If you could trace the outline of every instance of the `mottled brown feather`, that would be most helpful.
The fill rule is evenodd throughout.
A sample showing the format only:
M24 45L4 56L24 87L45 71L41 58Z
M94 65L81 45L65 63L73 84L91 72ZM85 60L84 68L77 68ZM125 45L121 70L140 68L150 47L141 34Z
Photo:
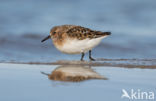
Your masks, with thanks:
M92 30L91 29L79 26L75 26L73 27L68 29L68 31L66 32L69 37L76 38L80 40L82 40L88 38L93 39L94 38L98 38L103 36L110 35L110 32L103 32Z
M62 46L65 42L67 38L75 38L79 40L83 40L89 38L89 39L98 38L104 36L110 35L112 33L108 32L104 32L92 30L88 28L83 27L74 25L63 25L59 26L56 26L52 28L50 32L50 36L51 36L56 47L57 46Z

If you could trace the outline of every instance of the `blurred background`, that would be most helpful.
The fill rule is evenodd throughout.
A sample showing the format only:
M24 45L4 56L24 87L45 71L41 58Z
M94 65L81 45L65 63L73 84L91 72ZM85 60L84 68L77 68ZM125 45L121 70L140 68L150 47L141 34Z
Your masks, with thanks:
M98 0L0 0L0 62L8 62L12 61L21 62L21 61L28 62L26 61L33 62L35 61L40 62L50 62L58 60L79 60L80 55L68 55L58 52L52 44L51 39L44 43L39 42L49 34L50 29L54 26L58 25L69 24L79 25L90 28L94 30L107 31L111 31L112 35L104 39L100 45L93 50L93 57L98 58L104 58L109 59L116 58L123 59L136 58L151 59L156 58L156 9L156 1L154 0Z

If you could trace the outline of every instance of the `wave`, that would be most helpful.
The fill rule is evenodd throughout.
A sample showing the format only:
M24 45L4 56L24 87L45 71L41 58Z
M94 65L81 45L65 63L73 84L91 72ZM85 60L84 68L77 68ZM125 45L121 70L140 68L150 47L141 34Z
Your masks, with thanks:
M9 62L10 61L24 61L22 62L31 61L45 61L43 62L50 61L54 61L62 59L73 60L79 60L79 58L77 58L81 56L73 55L66 55L62 53L61 53L52 45L52 41L50 40L46 41L45 43L41 43L41 41L45 36L40 34L30 33L25 33L27 34L17 35L11 35L13 34L7 35L0 35L0 61L4 60ZM117 39L113 37L112 38L104 40L94 49L93 50L93 56L104 58L142 58L147 59L151 58L156 58L156 56L155 52L156 48L154 42L152 43L148 43L148 41L142 42L134 42L133 40L127 39L126 39L121 42L119 42L120 38L118 39Z

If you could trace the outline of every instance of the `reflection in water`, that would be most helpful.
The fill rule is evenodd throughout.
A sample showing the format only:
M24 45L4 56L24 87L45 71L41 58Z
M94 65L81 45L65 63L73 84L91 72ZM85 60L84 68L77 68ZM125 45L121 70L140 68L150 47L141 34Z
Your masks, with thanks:
M90 68L92 67L84 66L75 66L67 65L63 65L58 67L50 74L49 74L42 72L40 73L47 75L50 80L63 81L74 82L78 82L91 79L101 79L106 80L108 79L104 77L99 74L92 69Z

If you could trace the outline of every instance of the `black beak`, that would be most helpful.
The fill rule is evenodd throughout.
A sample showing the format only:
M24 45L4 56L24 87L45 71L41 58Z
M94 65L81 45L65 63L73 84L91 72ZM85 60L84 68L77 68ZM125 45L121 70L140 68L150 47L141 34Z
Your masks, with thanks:
M46 37L42 40L40 41L43 42L49 39L50 38L52 37L50 35Z

